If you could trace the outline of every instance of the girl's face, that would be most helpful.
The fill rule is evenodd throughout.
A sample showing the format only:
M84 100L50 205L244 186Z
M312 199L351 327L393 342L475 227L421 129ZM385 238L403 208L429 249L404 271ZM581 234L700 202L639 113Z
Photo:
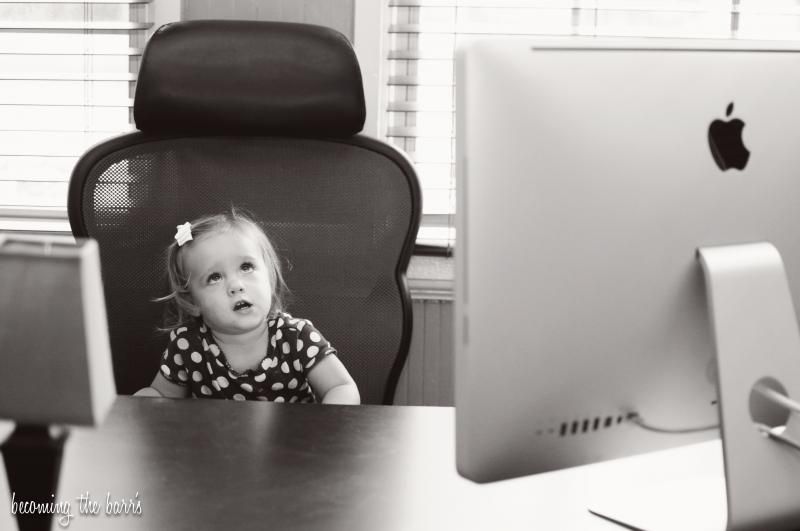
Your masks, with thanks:
M184 265L189 277L189 290L194 307L192 314L203 318L204 322L215 332L226 334L243 334L266 326L266 319L269 314L273 290L263 254L255 240L239 229L232 229L203 236L196 240L184 251Z

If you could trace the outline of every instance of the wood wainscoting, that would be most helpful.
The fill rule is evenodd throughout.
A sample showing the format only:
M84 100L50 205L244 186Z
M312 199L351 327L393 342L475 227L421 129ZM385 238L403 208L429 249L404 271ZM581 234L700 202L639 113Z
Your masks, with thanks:
M394 402L397 405L454 406L453 365L453 305L452 300L420 299L413 300L413 330L408 359L399 380Z

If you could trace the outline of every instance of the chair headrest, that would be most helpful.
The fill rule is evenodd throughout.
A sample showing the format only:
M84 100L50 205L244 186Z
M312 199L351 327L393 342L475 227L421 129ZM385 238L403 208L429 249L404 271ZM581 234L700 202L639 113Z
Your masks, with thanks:
M348 40L340 33L332 29L314 25L277 22L219 20L197 20L167 24L158 29L149 41L144 52L135 92L134 117L138 130L155 133L228 134L334 137L352 136L362 130L365 118L365 107L361 74L355 54Z

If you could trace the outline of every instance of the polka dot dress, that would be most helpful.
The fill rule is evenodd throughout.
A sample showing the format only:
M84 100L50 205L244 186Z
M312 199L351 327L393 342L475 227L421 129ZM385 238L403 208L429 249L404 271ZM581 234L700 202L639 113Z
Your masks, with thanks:
M162 357L160 371L167 380L180 385L189 386L192 395L196 397L219 398L238 400L260 400L280 402L314 402L315 398L307 380L307 375L321 359L337 352L315 328L309 320L292 317L289 313L281 312L268 321L269 342L266 355L256 368L240 373L231 368L209 329L199 320L194 324L180 327L170 332L170 341Z

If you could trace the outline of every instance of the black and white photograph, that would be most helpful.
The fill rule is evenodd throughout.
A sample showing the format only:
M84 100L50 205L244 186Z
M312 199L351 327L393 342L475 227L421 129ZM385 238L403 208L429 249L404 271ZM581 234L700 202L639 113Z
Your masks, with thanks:
M800 529L800 38L800 0L0 0L0 531L340 530L345 531L530 530L763 531Z

